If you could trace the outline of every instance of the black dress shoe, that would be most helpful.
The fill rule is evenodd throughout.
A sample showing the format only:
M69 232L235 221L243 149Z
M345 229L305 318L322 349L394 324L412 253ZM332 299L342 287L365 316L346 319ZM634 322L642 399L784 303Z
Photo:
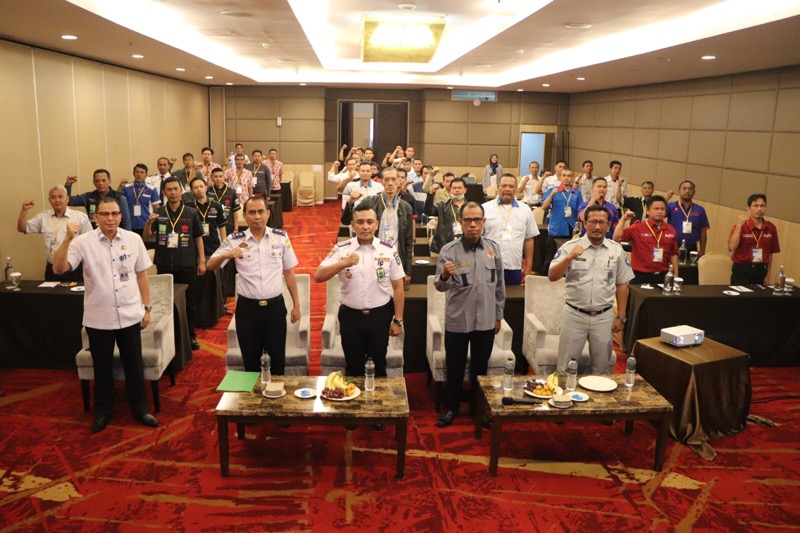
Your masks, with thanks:
M103 430L107 426L110 417L102 416L97 416L94 420L91 427L91 433L97 433Z
M437 422L437 427L442 428L449 426L452 422L455 416L455 412L451 410L446 410L439 418Z
M482 426L486 429L491 429L493 424L491 419L488 415L484 414L482 422Z
M371 428L375 431L383 431L384 429L384 424L373 424Z
M199 350L200 348L200 346L196 338L191 338L191 342L190 342L192 350Z
M227 315L232 315L235 313L229 309L226 308L225 313Z
M156 418L151 414L150 415L149 413L144 415L140 418L140 422L144 425L150 427L157 427L159 423L158 422Z

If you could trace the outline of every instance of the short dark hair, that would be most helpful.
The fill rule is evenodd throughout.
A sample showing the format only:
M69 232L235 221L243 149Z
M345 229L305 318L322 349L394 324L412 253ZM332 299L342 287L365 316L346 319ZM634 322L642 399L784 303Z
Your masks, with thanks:
M558 163L563 163L565 166L569 164L565 161L566 160L560 159L556 161L556 165L560 164Z
M364 149L364 152L369 151L373 152L374 154L374 149L370 147L368 147Z
M360 161L358 166L360 167L366 165L371 167L371 163L366 161Z
M162 190L165 190L166 186L170 183L174 182L178 184L182 191L183 189L182 184L178 178L174 176L171 176L167 178L162 182Z
M255 155L257 153L261 154L263 157L263 153L260 149L256 149L252 151L251 155Z
M483 217L485 215L485 211L483 205L477 202L471 201L464 203L458 211L457 216L458 220L462 219L463 211L468 208L472 208L476 207L480 209Z
M757 193L749 196L747 202L748 207L750 207L755 201L760 199L764 201L765 205L767 202L767 198L765 194L761 193Z
M449 176L453 176L455 179L455 174L452 172L447 172L443 174L443 179Z
M273 152L277 153L277 149L273 148L270 148L268 152L268 153L272 153Z
M170 159L168 157L161 157L157 159L157 163L161 161L161 160L165 160L168 164L171 163Z
M594 212L601 212L605 213L609 222L611 221L611 215L609 210L605 206L601 205L592 205L587 208L583 213L583 217L584 221L588 220L589 215Z
M596 183L602 180L602 181L607 183L605 177L594 177L592 181L592 186Z
M620 165L618 166L622 167L622 163L620 161L616 160L612 160L609 164L609 168L611 168L615 165Z
M190 158L194 159L194 155L192 153L188 152L187 152L183 154L182 159L185 159L187 157L192 157Z
M685 180L681 182L680 183L678 187L679 189L681 188L683 184L687 183L691 184L692 187L696 189L696 185L690 180Z
M371 210L371 211L375 212L375 210L369 203L365 202L361 202L353 208L353 218L355 218L355 214L359 212Z
M106 170L108 169L98 168L100 169L96 169L93 173L93 178L98 174L102 174L102 173L106 174L110 181L111 177L110 171Z
M582 167L586 165L588 163L593 165L593 164L592 160L586 160L582 163Z
M514 174L508 173L503 173L497 183L498 183L498 187L501 179L502 180L504 178L510 178L514 179L515 185L517 182L517 178Z
M253 195L246 199L242 208L242 210L245 214L247 212L247 208L248 204L252 201L262 201L264 204L266 210L267 206L267 203L265 198L261 196L255 195Z
M383 169L380 173L381 177L383 178L387 172L395 172L398 176L399 177L399 169L396 168L392 166L387 166L387 167ZM364 164L370 164L368 163L361 163ZM405 174L405 170L401 170L404 172Z
M354 157L349 157L345 159L345 164L351 160L356 161L358 161L358 159Z
M221 167L217 167L213 169L212 169L211 173L212 175L215 173L223 173L224 171Z
M133 168L134 172L137 168L143 169L145 172L146 173L148 172L148 168L145 164L141 163L137 163Z
M214 150L212 148L208 147L203 147L201 151L201 153L205 152L206 151L210 151L212 155L214 154Z
M648 180L643 182L642 182L641 186L648 185L648 184L654 187L655 187L654 182Z
M202 181L206 186L207 184L204 178L200 175L196 175L189 183L189 187L191 188L193 183L199 180Z
M461 183L466 189L466 182L463 178L459 177L453 177L455 178L451 181L450 185L452 188L452 185L456 183Z
M98 203L98 208L103 204L112 203L116 204L119 209L121 207L118 200L114 197L108 195L101 198L100 199Z
M666 200L663 196L659 195L652 195L646 200L645 205L647 209L650 209L651 205L656 202L662 202L666 205L667 205L667 201Z
M237 153L234 155L234 159L240 159L244 160L245 159L245 155L242 153Z
M242 147L244 146L240 143L235 143L235 147Z

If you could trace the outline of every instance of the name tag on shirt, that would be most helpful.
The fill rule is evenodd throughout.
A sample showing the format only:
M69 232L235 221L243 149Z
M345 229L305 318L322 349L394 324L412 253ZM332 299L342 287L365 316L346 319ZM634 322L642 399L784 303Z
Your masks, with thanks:
M508 241L512 240L512 230L511 226L507 226L503 231L501 235L501 241Z
M167 236L167 248L178 248L179 241L178 236L178 234L173 232L174 233L169 233Z
M691 233L692 231L692 222L690 221L684 221L682 224L682 233L687 234Z
M50 255L54 255L56 252L58 248L60 243L56 240L55 239L50 242L50 248L49 246L50 254Z
M203 235L205 236L209 236L210 232L208 223L202 223L203 231Z
M752 262L755 263L763 263L764 259L763 254L763 249L761 248L753 248L752 251Z
M453 222L452 225L453 234L456 236L459 236L463 234L463 231L461 225L457 222Z
M456 268L461 268L469 266L469 262L468 261L465 261L455 264Z
M564 215L566 218L570 218L572 215L571 206L566 206L564 209Z
M133 216L138 217L142 216L142 209L140 204L135 204L133 208Z
M383 283L387 281L386 270L383 268L378 268L376 271L377 278L378 282Z
M663 261L663 249L659 247L654 247L652 253L652 261L655 263L662 263Z

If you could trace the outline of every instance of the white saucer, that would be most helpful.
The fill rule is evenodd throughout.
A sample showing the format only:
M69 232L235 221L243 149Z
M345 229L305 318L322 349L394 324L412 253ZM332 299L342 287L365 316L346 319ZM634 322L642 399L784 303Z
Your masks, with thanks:
M303 399L312 399L316 397L316 390L311 388L302 388L294 391L294 395L298 398Z
M579 379L578 383L582 387L589 390L597 392L609 392L615 390L618 386L616 382L608 378L600 376L586 376Z
M573 401L578 402L584 402L589 400L590 398L588 394L582 392L576 391L571 391L573 392L568 392L567 394Z
M428 260L416 260L415 263L416 264L422 265L426 265L430 263L430 261Z
M730 296L736 296L740 295L740 293L735 291L730 290L726 290L722 292L724 293L723 294Z
M572 407L573 403L572 402L568 405L566 406L562 406L556 405L552 398L551 397L549 401L548 399L548 404L551 406L555 408L562 409L567 409L571 407Z
M70 288L70 291L75 292L83 292L85 291L85 287L83 286L78 286Z
M283 389L282 394L278 396L275 397L271 396L264 396L262 391L262 397L269 399L277 399L281 398L286 395L286 389Z

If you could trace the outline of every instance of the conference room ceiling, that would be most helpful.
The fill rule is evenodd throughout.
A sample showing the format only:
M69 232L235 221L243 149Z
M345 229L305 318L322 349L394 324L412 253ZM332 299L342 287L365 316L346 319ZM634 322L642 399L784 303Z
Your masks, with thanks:
M793 36L800 34L800 0L606 0L432 0L412 2L414 10L401 10L397 1L375 0L0 0L0 37L137 70L206 85L258 85L265 84L381 88L439 88L516 90L570 93L713 76L800 64L800 50ZM361 61L362 26L365 15L398 17L408 14L443 18L446 22L439 48L429 63L365 63ZM78 36L76 40L61 39L66 34ZM712 60L701 60L701 56L717 56ZM566 27L591 24L590 28Z

